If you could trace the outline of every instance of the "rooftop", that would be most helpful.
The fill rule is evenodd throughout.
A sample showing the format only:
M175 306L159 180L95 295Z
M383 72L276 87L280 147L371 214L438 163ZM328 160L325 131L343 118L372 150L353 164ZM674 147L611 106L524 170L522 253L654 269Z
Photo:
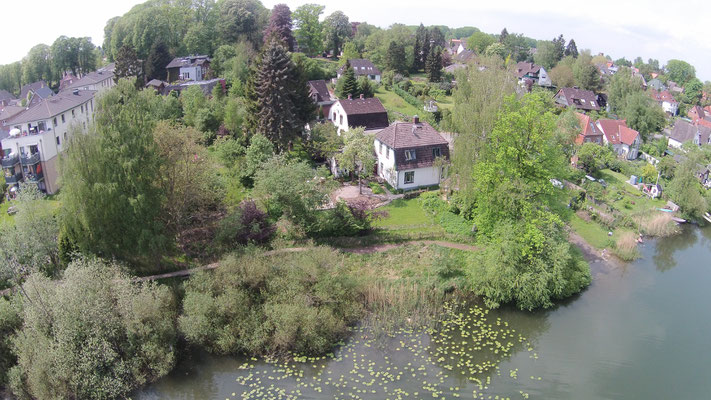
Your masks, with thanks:
M177 57L172 60L166 67L166 69L186 67L202 65L210 62L210 58L206 55L190 55L192 56L181 57Z
M76 91L76 93L66 91L51 97L45 99L35 106L15 116L8 120L8 124L18 124L48 119L74 108L94 98L96 91L87 90L85 91Z

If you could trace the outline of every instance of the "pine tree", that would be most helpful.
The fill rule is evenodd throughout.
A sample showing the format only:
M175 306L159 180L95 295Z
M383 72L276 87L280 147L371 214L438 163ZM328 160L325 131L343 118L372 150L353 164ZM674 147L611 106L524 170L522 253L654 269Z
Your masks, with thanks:
M142 82L142 67L134 49L128 45L123 45L118 52L115 61L114 79L116 83L122 78L135 77L137 87L140 86L140 82Z
M503 28L503 29L500 34L499 39L499 43L504 43L509 34L506 28Z
M148 80L157 79L164 81L167 79L167 73L166 66L172 61L172 56L169 51L168 46L160 39L152 44L146 63L146 76Z
M565 56L572 56L573 58L577 58L579 53L578 52L577 47L575 41L571 39L568 44L565 50Z
M265 30L264 39L267 44L273 37L284 42L288 48L288 50L292 52L294 51L295 41L292 31L292 23L291 12L289 8L286 4L277 4L273 9L270 18L269 24Z
M405 56L405 49L403 45L399 44L398 45L395 41L391 41L386 55L386 64L389 69L394 71L398 73L402 73L406 72Z
M250 121L254 130L270 139L282 151L288 149L294 140L299 138L303 127L315 111L312 104L308 116L305 107L302 103L312 103L308 97L304 75L293 62L289 56L286 47L279 40L272 40L267 44L253 73L252 82L248 88L248 94L251 104L248 110L255 115Z
M413 69L416 71L422 70L424 67L424 57L429 53L424 53L425 47L429 48L429 41L427 29L421 23L416 32L415 42L414 47L413 56L414 54L413 63Z
M336 94L340 99L347 98L349 94L356 98L360 91L358 85L355 75L355 72L348 61L345 66L344 71L342 75L337 84Z
M442 64L441 47L433 47L430 52L427 58L426 65L426 71L430 82L439 82L441 79Z

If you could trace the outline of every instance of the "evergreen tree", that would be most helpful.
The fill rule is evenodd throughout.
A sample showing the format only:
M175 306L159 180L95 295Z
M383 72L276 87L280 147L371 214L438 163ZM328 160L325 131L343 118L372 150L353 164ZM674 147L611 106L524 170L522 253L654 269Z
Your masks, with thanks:
M406 72L406 58L405 49L402 44L398 44L394 41L391 41L386 55L386 62L387 68L394 71L398 73L402 73Z
M304 75L290 58L287 49L280 41L272 40L267 44L253 73L252 83L249 89L249 96L253 103L250 107L250 113L254 113L253 124L253 129L267 137L281 150L287 150L294 140L299 138L303 127L315 112L315 107L309 98Z
M574 40L575 39L571 39L568 44L565 50L565 56L572 56L573 58L577 58L579 53L578 52L576 44Z
M146 61L146 77L148 80L157 79L164 81L167 79L167 73L166 66L171 62L172 58L167 45L161 40L157 40L152 46Z
M503 29L500 34L499 39L499 43L504 43L507 38L509 34L506 28L503 28Z
M554 55L556 63L562 59L565 54L565 40L562 34L558 37L553 39L552 41L555 46L554 45L555 52L554 50Z
M122 78L134 78L137 86L139 86L142 79L142 68L141 63L136 54L135 50L130 45L123 45L117 53L115 64L114 77L115 82L118 82Z
M359 95L360 89L359 91L358 83L355 76L355 73L349 62L347 62L343 73L337 84L336 91L336 95L340 98L347 98L349 94L355 97Z
M441 80L442 62L441 47L432 47L426 61L426 65L425 67L428 78L430 82L438 82Z
M418 71L424 69L423 54L423 49L426 43L424 43L427 39L427 31L423 24L421 23L416 32L414 48L413 53L413 70Z
M375 90L370 80L367 77L363 76L358 79L358 89L359 95L362 95L366 98L370 98L374 97Z
M266 29L264 35L266 44L273 36L285 43L289 51L294 51L295 41L292 31L292 20L290 8L285 4L277 4L273 9L270 17L269 24Z
M446 43L444 35L439 28L435 26L429 30L429 42L432 47L445 47ZM429 54L429 48L427 53L424 54Z

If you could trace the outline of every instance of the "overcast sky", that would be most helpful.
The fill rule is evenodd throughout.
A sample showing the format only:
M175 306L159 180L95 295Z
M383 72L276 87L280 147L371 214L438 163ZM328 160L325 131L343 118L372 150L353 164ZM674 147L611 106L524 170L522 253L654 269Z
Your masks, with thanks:
M592 2L573 2L569 0L551 0L539 2L516 0L497 1L425 0L360 0L356 1L316 0L263 0L266 7L285 2L293 9L307 2L326 5L326 14L341 9L353 21L365 21L385 28L393 23L459 26L474 26L488 33L499 33L502 28L538 39L550 39L562 33L566 39L574 38L579 49L591 49L593 53L604 52L616 59L623 56L631 60L638 56L658 59L662 65L674 58L686 60L695 66L700 80L711 80L711 41L708 28L711 17L711 7L707 1L694 0L676 4L667 0L628 1L624 0L600 0ZM102 43L104 25L109 18L126 13L133 5L143 2L136 0L3 0L2 9L4 37L0 41L0 64L16 61L22 58L33 45L40 43L51 44L59 35L76 36L90 36L97 45Z

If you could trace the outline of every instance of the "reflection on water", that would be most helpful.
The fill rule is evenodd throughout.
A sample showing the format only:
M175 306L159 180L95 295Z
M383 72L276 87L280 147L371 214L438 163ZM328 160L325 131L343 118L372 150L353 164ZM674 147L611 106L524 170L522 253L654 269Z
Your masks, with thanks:
M691 227L678 236L641 245L642 259L623 267L595 267L593 283L588 290L550 310L529 313L507 308L491 311L483 318L464 319L454 325L443 324L431 332L412 332L378 340L360 331L330 359L288 364L195 354L167 378L138 394L137 399L240 399L245 398L364 399L433 398L433 393L442 398L478 398L482 395L502 398L579 399L698 399L711 397L711 357L706 349L711 323L711 227L701 230Z

